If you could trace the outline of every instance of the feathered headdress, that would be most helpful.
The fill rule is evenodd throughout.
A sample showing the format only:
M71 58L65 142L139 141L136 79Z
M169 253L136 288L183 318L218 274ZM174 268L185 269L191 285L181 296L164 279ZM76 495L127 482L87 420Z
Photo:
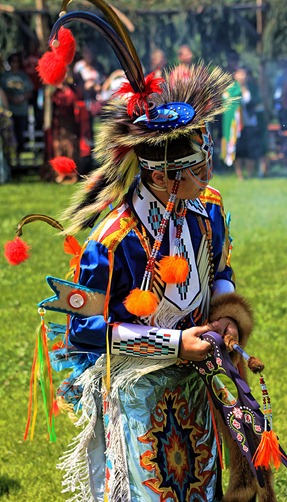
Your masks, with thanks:
M148 119L147 115L142 115L142 120L137 114L137 107L131 117L127 109L127 103L125 99L115 97L106 107L106 115L97 136L97 144L95 152L102 167L92 172L75 199L74 203L64 215L72 219L72 227L68 228L70 233L93 225L102 210L114 201L119 201L126 192L138 170L139 160L135 153L134 146L144 143L155 149L164 142L176 140L183 136L195 139L194 143L198 142L199 130L206 127L206 122L211 122L215 116L223 112L222 94L230 82L230 76L224 73L217 67L212 69L202 63L190 67L188 79L182 77L181 70L177 67L165 73L165 77L161 85L161 93L155 92L148 96L150 108L155 107L161 115L162 110L168 110L164 125L155 119ZM182 124L185 105L190 105L191 110L188 116L194 115L192 119L187 118ZM174 119L172 112L176 115ZM171 105L175 110L171 110Z
M193 177L192 167L196 165L207 166L207 181L211 177L212 140L205 125L223 111L222 95L231 82L231 76L222 72L218 67L212 69L201 62L184 72L178 66L165 73L164 78L155 78L154 73L144 77L142 66L136 51L127 31L113 8L101 0L90 1L106 15L107 22L93 13L78 11L65 13L69 0L64 0L59 18L52 29L49 43L51 51L45 54L39 64L39 72L44 82L51 83L51 76L57 82L63 72L59 60L65 68L71 59L71 54L75 48L71 33L64 26L68 23L79 20L91 25L102 34L114 51L125 73L127 79L107 106L101 130L97 135L96 155L101 167L92 172L79 190L74 201L64 214L64 218L71 220L71 225L66 229L69 234L88 227L92 227L102 211L115 202L120 203L140 168L152 170L176 171L173 189L168 202L159 233L160 238L155 241L140 290L132 292L132 302L127 298L125 305L128 310L137 315L143 314L133 307L140 304L151 304L147 309L149 313L153 312L157 304L152 296L151 290L153 270L159 251L162 239L175 203L183 169L189 168ZM173 255L160 264L161 276L164 281L174 283L185 282L188 272L186 260L180 254L179 248L175 245ZM149 162L150 157L139 157L134 150L141 145L145 145L151 150L157 150L164 145L165 154L160 162ZM181 138L188 144L189 150L185 156L180 155L169 159L167 152L169 145ZM51 71L51 59L55 59L56 74ZM138 301L138 294L145 296L145 302ZM181 221L185 216L186 208L182 209ZM48 61L48 75L45 69L45 60Z
M103 0L89 0L106 16L106 21L93 13L80 11L66 12L70 0L63 0L60 15L52 29L49 43L51 50L43 56L39 63L38 70L44 82L51 83L51 76L57 83L60 77L51 72L51 60L55 61L54 68L60 68L60 75L71 61L71 53L76 49L71 34L64 26L69 23L79 21L92 25L107 41L114 51L125 73L127 80L107 106L101 130L97 137L96 155L102 167L92 172L77 194L73 203L64 214L64 218L70 219L72 223L67 232L74 233L78 230L92 226L100 214L109 204L122 199L139 169L139 161L134 150L135 146L142 143L156 147L164 141L176 140L181 136L198 135L198 131L223 111L222 94L231 83L231 76L225 73L218 67L212 69L201 62L183 73L179 66L164 74L164 78L155 78L153 73L145 78L139 57L127 31L114 9Z

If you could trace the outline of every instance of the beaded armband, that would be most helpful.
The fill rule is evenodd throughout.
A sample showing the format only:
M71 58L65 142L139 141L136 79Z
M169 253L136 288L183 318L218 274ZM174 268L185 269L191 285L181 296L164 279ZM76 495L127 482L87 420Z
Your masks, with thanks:
M178 356L181 334L180 330L167 329L141 325L124 323L113 325L111 347L111 354L116 355L129 355L150 358L177 358Z

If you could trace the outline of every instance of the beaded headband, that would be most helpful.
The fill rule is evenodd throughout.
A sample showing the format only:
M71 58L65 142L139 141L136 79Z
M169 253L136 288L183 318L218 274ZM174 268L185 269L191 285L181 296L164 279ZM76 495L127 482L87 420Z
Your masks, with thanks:
M205 161L206 161L206 157L204 153L200 152L201 153L192 154L188 156L177 159L173 161L168 161L164 162L149 160L139 157L139 163L140 167L146 169L154 171L154 170L165 171L166 168L169 171L181 170L185 169L190 168Z

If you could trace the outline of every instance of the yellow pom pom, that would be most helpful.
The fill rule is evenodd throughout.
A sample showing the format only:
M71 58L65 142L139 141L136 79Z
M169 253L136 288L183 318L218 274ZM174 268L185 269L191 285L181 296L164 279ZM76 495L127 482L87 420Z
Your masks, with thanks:
M169 257L164 257L159 263L159 272L161 279L165 282L169 284L176 284L185 282L188 276L189 270L189 266L187 261L184 257L176 256L171 256Z
M158 305L158 301L157 297L153 292L140 290L139 288L134 289L136 290L132 290L125 300L124 304L127 310L131 313L137 316L147 316L155 312Z

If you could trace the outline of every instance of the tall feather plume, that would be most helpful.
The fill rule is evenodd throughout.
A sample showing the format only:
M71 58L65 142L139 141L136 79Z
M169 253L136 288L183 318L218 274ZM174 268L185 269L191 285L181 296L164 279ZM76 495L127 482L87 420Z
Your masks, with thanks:
M120 38L121 38L129 51L138 69L138 72L141 76L143 83L144 81L144 76L141 63L138 56L137 52L129 35L129 34L114 8L103 0L87 0L91 3L104 13L104 14L111 25ZM61 8L61 12L66 12L67 7L72 0L64 0ZM139 84L140 86L143 84Z
M119 61L135 93L136 92L143 92L145 88L145 83L143 77L142 67L137 65L125 43L115 30L106 22L94 13L82 11L73 11L75 12L64 13L55 23L52 28L50 36L50 40L57 38L57 34L60 28L66 24L79 20L94 27L107 41L113 50Z

